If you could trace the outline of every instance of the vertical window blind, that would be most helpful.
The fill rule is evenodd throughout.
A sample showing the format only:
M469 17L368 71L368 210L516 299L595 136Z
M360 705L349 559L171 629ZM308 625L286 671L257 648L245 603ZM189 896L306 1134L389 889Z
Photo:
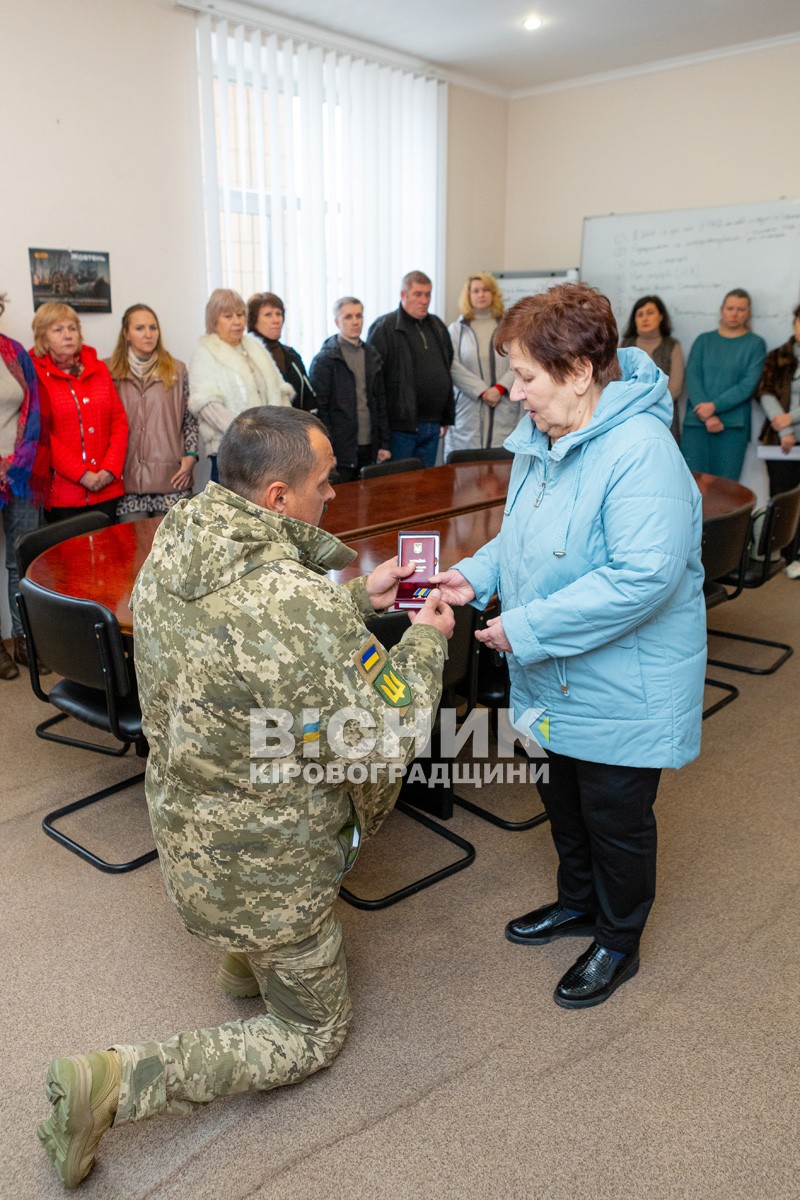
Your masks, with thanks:
M353 294L364 302L366 324L398 303L400 279L411 268L425 271L443 288L447 84L418 74L202 15L197 23L197 38L209 287L231 286L247 297L255 291L276 291L286 303L288 339L311 357L332 330L331 305L338 296Z

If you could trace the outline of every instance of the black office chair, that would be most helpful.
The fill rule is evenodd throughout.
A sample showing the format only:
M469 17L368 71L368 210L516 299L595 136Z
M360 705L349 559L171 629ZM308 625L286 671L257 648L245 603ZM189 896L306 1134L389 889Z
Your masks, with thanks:
M98 530L111 524L108 516L101 512L89 512L42 527L21 536L17 543L16 551L19 579L23 580L31 563L46 550L68 539ZM119 748L113 748L93 742L48 732L54 726L66 720L68 715L62 712L42 722L35 728L36 735L41 738L115 757L120 757L126 754L132 743L126 742ZM34 686L34 691L40 699L48 701L48 697L39 686Z
M736 598L743 590L746 565L752 524L751 517L754 500L731 512L709 518L703 522L702 546L701 555L705 574L704 591L705 606L707 611ZM721 699L703 710L702 719L706 719L726 706L739 696L739 690L729 683L706 677L705 685L726 692ZM727 586L721 580L728 578L736 581Z
M756 513L753 519L754 538L750 548L750 557L745 563L743 588L761 587L785 568L786 562L780 552L794 541L800 521L800 486L772 497L763 513ZM708 664L756 675L773 674L794 653L791 645L767 639L708 629L709 635L746 643L766 646L782 652L768 667L756 667L714 658L708 658ZM729 575L725 581L736 585L736 579Z
M509 460L513 458L513 453L502 447L495 448L454 450L449 453L446 461L447 465L458 463L472 462Z
M473 638L474 644L471 667L470 685L467 700L467 714L476 706L486 707L490 713L492 732L498 738L498 711L510 707L510 679L506 658ZM504 819L491 810L454 795L454 802L466 810L498 827L514 832L522 831L535 827L548 819L544 810L535 813L532 817L519 821ZM500 615L500 605L494 601L478 617L476 627L485 626L489 619ZM517 744L514 751L527 758L521 746Z
M398 459L390 459L384 462L367 465L361 468L360 476L362 480L415 470L424 469L424 464L422 460L416 457L409 457Z
M119 625L113 612L97 602L61 596L25 579L21 582L18 600L22 622L30 648L29 660L32 665L38 652L64 678L54 685L47 696L42 692L36 667L30 666L32 688L38 696L61 709L64 714L111 733L127 745L134 744L138 757L145 758L149 751L141 723L141 712L131 667L126 657ZM126 862L110 863L56 828L54 823L61 818L143 781L143 772L48 813L41 824L46 834L101 871L115 873L132 871L157 857L155 849Z
M340 887L340 896L348 903L360 909L375 910L386 908L464 869L474 861L476 853L475 847L465 839L447 829L431 815L432 810L445 819L452 815L452 795L450 790L403 782L395 809L462 850L464 854L453 862L381 897L371 899L359 896L346 887ZM396 645L409 625L408 613L401 611L392 611L375 617L366 623L371 630L387 650ZM443 682L443 696L449 687L460 681L462 667L452 666L448 672L448 665L461 657L457 652L464 645L460 629L455 648L451 638ZM468 624L467 610L459 610L465 614L459 624L463 627Z
M24 578L32 561L46 550L57 544L70 538L97 530L111 524L108 517L104 512L87 509L87 512L50 524L46 524L35 530L23 535L18 539L16 547L16 556L20 581Z

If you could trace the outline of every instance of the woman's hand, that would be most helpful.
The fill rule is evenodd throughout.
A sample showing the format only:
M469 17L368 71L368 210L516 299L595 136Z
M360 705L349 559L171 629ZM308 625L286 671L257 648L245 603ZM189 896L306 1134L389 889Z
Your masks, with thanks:
M488 620L485 628L476 630L475 635L476 639L491 649L500 652L512 652L512 648L507 638L502 625L502 616Z
M385 610L396 601L398 582L409 577L415 570L414 564L410 563L400 566L396 556L376 567L366 578L365 583L367 594L373 607L377 611Z
M481 401L489 407L494 408L500 402L501 393L494 385L481 394L480 397Z
M793 423L793 419L790 413L786 412L777 414L771 421L772 428L777 432L779 432L789 426Z
M796 445L796 439L792 432L782 435L780 442L781 448L783 452L788 454L791 449Z
M702 402L695 407L694 411L698 418L705 423L711 417L715 414L716 410L713 402Z
M177 491L187 490L192 486L193 478L193 471L196 460L193 456L183 456L180 463L180 467L171 478L171 486Z
M380 463L387 461L391 459L391 451L388 449L379 449L377 453L377 462Z
M474 589L467 579L458 570L452 569L431 576L428 582L440 590L442 598L446 603L456 606L463 606L476 597Z
M705 426L707 433L720 433L724 431L724 424L718 416L713 415L705 421Z

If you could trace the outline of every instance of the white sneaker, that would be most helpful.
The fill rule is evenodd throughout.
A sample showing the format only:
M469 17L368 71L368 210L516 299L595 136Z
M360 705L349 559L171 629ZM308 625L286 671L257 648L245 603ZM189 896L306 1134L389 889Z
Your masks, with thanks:
M800 560L795 560L786 567L785 572L786 576L792 579L800 579Z

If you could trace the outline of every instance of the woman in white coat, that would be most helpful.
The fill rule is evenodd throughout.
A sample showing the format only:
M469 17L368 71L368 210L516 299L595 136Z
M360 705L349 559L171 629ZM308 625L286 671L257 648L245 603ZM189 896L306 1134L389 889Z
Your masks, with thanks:
M455 424L446 433L444 452L445 458L453 450L501 447L519 420L519 407L510 402L508 394L514 378L506 360L495 351L492 338L504 310L504 301L498 284L494 277L485 273L476 273L467 277L459 299L460 318L448 326L455 354L451 368L456 404Z
M202 439L211 464L211 479L217 481L216 454L222 435L237 415L250 408L273 405L290 407L295 389L283 380L272 358L259 339L245 332L247 315L245 302L237 292L220 288L213 291L205 310L206 333L200 340L189 367L190 389L189 410L197 416Z

